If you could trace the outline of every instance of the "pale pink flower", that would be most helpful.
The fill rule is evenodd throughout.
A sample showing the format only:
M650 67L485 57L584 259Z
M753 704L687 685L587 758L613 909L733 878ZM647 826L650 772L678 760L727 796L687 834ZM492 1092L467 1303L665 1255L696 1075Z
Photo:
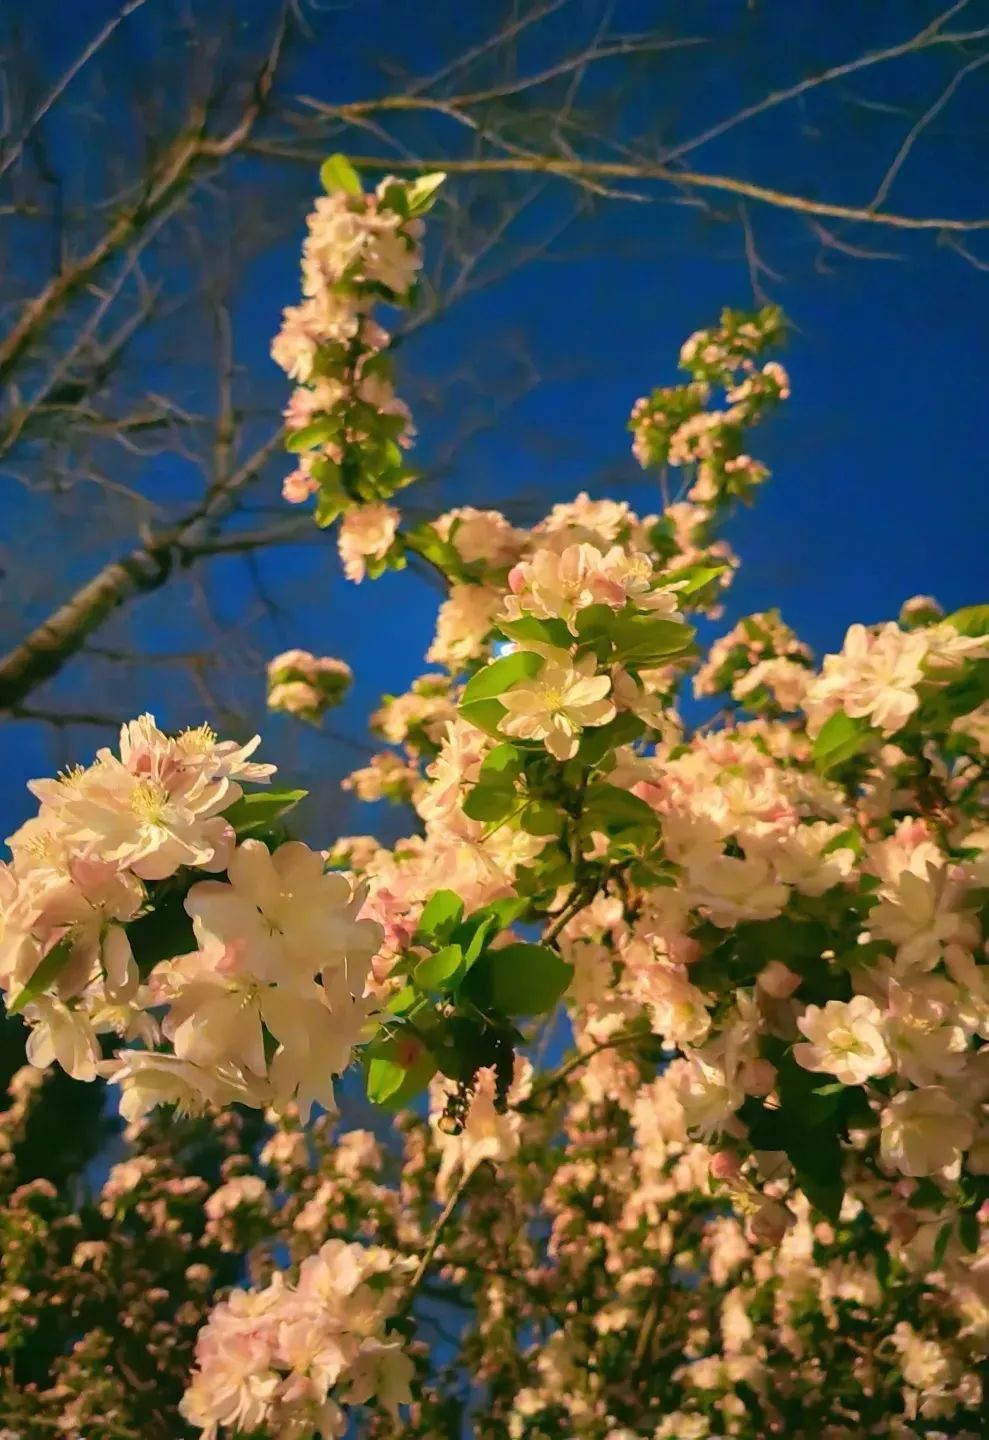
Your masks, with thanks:
M869 1079L886 1074L890 1068L890 1058L882 1028L882 1015L874 1001L863 995L856 995L850 1002L830 1001L822 1007L811 1004L797 1020L798 1027L809 1043L794 1045L794 1058L804 1069L832 1074L844 1085L860 1085Z
M338 546L346 577L357 584L365 577L367 559L380 560L385 556L394 542L400 518L399 512L391 506L379 502L352 509L343 516L338 535Z
M580 734L585 727L607 724L616 714L613 702L608 698L611 685L610 676L597 673L593 653L573 663L563 652L552 652L537 675L516 685L499 697L509 714L501 720L499 727L506 735L541 740L553 756L561 761L571 758L577 751Z
M884 1163L906 1175L919 1176L934 1174L956 1164L974 1138L974 1126L971 1118L961 1110L947 1089L939 1086L929 1086L896 1094L881 1114L880 1152Z

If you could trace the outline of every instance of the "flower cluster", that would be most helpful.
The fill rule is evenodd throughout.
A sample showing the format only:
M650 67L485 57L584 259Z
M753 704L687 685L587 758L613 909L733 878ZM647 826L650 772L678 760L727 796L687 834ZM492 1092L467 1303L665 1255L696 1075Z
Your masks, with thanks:
M726 310L718 327L694 333L682 347L679 364L693 377L688 384L656 390L635 403L630 420L635 457L644 468L689 466L694 471L687 500L710 507L725 497L747 498L769 475L765 467L743 451L744 430L760 420L790 393L787 373L776 360L759 366L756 361L767 346L778 344L783 334L783 318L777 307L767 306L752 315ZM708 409L714 387L724 390L726 409Z
M161 1028L174 1053L131 1052L123 1056L113 1076L123 1088L122 1112L131 1119L163 1100L194 1107L204 1100L221 1103L234 1100L283 1110L293 1100L306 1116L314 1103L333 1108L333 1077L347 1069L354 1046L370 1031L374 1001L367 991L372 959L381 939L376 924L358 917L364 899L341 873L327 873L322 856L297 841L285 843L271 853L261 841L247 839L237 848L228 865L226 880L193 884L184 902L199 949L156 964L147 981L152 1004L167 1007Z
M245 1434L263 1429L276 1440L316 1433L327 1440L346 1434L348 1420L340 1405L361 1404L373 1395L389 1409L409 1400L412 1365L396 1341L386 1338L385 1325L401 1296L400 1277L415 1261L403 1261L385 1249L330 1240L301 1265L297 1282L288 1284L278 1272L266 1288L250 1291L236 1290L213 1311L196 1344L196 1369L181 1405L182 1416L203 1432L204 1440L214 1440L222 1426Z
M217 739L208 726L167 737L148 714L122 727L119 755L102 749L93 764L29 786L41 803L38 813L7 839L13 860L0 873L0 980L9 1008L23 1011L32 1026L28 1056L41 1067L56 1061L78 1079L93 1079L100 1056L98 1033L113 1032L128 1039L154 1037L127 926L146 910L151 883L164 881L185 867L219 873L228 865L237 837L225 813L242 798L242 781L267 781L274 767L249 760L260 739L243 746Z
M699 696L729 693L732 699L751 711L779 713L792 712L800 709L813 674L809 649L782 620L777 610L748 616L710 646L706 660L694 676L694 693Z
M281 711L311 722L317 722L327 710L341 703L353 679L352 671L345 661L330 657L318 657L299 648L280 653L270 661L267 668L267 703L270 710Z
M10 1009L21 1011L30 1025L27 1057L41 1068L56 1062L78 1080L109 1074L122 1088L121 1109L131 1120L162 1101L193 1108L235 1100L261 1106L332 1104L332 1076L347 1068L353 1047L368 1030L373 1002L365 990L381 933L375 923L357 918L363 898L342 874L326 873L322 856L297 842L270 851L259 839L236 844L237 807L244 806L249 826L254 814L239 782L268 780L273 768L250 760L258 739L244 746L218 739L206 728L168 737L146 716L123 727L119 756L103 749L92 766L31 784L41 809L8 840L13 859L0 873L0 980ZM103 1061L98 1037L106 1032L143 1044ZM194 871L226 872L226 879L187 883ZM153 1048L162 1036L172 1044L168 1053ZM159 959L163 930L167 955Z
M408 408L394 391L388 334L372 316L379 301L395 306L410 305L421 264L422 215L431 207L442 174L405 182L388 177L368 194L344 156L333 156L323 167L322 178L329 193L318 200L308 219L302 258L302 303L284 310L282 326L271 347L274 360L297 384L285 413L288 448L300 456L298 468L284 480L284 497L295 504L317 494L316 519L324 525L355 504L387 498L413 477L402 457L413 436Z
M145 716L89 769L35 785L42 812L11 839L13 860L0 877L0 981L31 1023L30 1057L88 1079L105 1067L122 1085L131 1134L142 1136L161 1100L191 1111L245 1101L274 1125L250 1157L215 1165L196 1193L204 1245L224 1259L243 1254L246 1280L211 1312L181 1413L208 1438L262 1432L287 1440L345 1434L352 1405L371 1440L459 1433L467 1416L481 1440L674 1440L977 1435L989 1329L985 1250L989 1217L989 787L989 606L944 613L928 596L907 603L898 623L854 627L820 666L773 609L746 618L701 656L691 616L716 610L737 562L716 528L766 477L744 438L789 392L785 372L764 353L782 334L779 312L730 313L682 349L689 383L655 392L632 413L636 457L661 471L662 513L639 518L624 502L579 495L529 528L466 506L407 531L393 505L405 421L389 388L370 305L407 298L419 260L418 217L436 183L385 184L369 197L336 157L304 251L305 305L289 315L275 349L302 387L291 404L304 489L321 488L319 519L343 516L338 544L350 579L373 578L414 550L448 581L425 674L371 718L387 747L345 783L361 799L389 798L415 811L414 833L387 847L359 834L321 854L283 837L239 782L267 777L242 748L201 732L169 739ZM331 1086L359 1048L367 1100L401 1114L401 1172L366 1131L330 1138ZM99 1203L111 1211L153 1178L144 1154L112 1171ZM731 700L712 720L688 729L676 706L691 678L695 694ZM320 661L290 651L272 681L317 690ZM105 1030L144 1042L103 1066L96 1037ZM462 1318L431 1353L414 1328L448 1320L437 1301ZM684 494L669 498L667 468L683 472ZM542 1063L564 1043L573 1048L552 1072ZM428 1119L408 1106L428 1094Z
M849 627L841 653L826 657L820 674L805 696L808 730L814 736L839 712L885 736L892 736L903 729L928 696L933 701L932 718L936 719L937 695L953 682L965 678L967 662L989 656L989 642L984 634L967 635L949 620L906 630L893 622L871 627L858 624Z

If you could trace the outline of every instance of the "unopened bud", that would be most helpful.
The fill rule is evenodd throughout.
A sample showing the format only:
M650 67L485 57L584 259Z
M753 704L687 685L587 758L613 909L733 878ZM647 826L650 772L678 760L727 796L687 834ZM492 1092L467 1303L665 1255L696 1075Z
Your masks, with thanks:
M753 1238L759 1242L769 1245L778 1245L795 1222L796 1218L792 1211L782 1202L771 1199L764 1199L758 1210L750 1218L749 1227Z
M768 963L757 977L757 984L770 998L781 1000L788 998L794 993L801 983L801 977L780 961L774 960Z
M775 1087L777 1076L776 1067L767 1059L757 1058L742 1066L739 1077L745 1092L753 1096L766 1097Z
M739 1176L741 1169L741 1161L736 1152L728 1150L722 1150L713 1155L710 1162L710 1173L712 1178L723 1181L731 1181Z

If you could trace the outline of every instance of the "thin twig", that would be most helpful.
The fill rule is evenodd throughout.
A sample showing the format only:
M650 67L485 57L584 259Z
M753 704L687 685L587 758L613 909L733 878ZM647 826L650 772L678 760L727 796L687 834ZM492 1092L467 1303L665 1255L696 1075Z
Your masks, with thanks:
M898 174L923 130L940 114L966 77L989 62L989 53L972 61L960 69L931 106L920 116L903 141L869 204L870 210L883 204Z
M550 156L502 156L467 158L423 158L408 160L368 155L350 156L353 165L372 171L415 172L441 169L450 174L484 174L505 173L554 175L578 184L594 179L637 180L653 179L682 187L735 194L763 204L802 214L820 216L909 231L979 232L989 230L989 217L966 219L957 217L915 216L815 200L733 177L672 168L663 163L647 161L620 162L562 158ZM253 153L317 164L317 153L274 142L256 142L246 147Z
M80 53L49 92L33 114L17 141L0 163L0 176L4 175L20 156L27 140L81 70L106 42L125 19L146 3L146 0L127 0L120 12L107 23Z
M619 1033L585 1051L578 1052L535 1087L528 1096L509 1107L522 1114L541 1108L540 1102L556 1093L570 1076L597 1055L611 1049L618 1049L628 1045L640 1043L645 1037L642 1031Z
M410 1310L416 1295L428 1271L440 1243L445 1227L453 1215L460 1201L472 1182L476 1174L491 1163L483 1159L479 1164L464 1174L457 1184L432 1227L417 1267L408 1285L398 1312L399 1317L405 1316Z

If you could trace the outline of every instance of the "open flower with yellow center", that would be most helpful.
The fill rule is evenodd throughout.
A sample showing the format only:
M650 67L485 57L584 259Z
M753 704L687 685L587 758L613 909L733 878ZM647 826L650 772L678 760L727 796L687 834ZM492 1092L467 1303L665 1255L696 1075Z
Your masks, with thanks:
M862 994L848 1002L830 1001L823 1007L810 1004L796 1023L809 1042L794 1046L794 1058L804 1069L832 1074L845 1085L859 1085L869 1078L889 1073L891 1061L882 1029L882 1016L874 1001Z
M509 713L499 724L505 734L519 738L541 740L552 755L560 761L569 759L576 753L583 728L606 724L615 717L616 710L610 697L611 681L608 675L597 673L595 656L589 655L574 662L564 652L553 652L539 673L508 690L499 698Z

